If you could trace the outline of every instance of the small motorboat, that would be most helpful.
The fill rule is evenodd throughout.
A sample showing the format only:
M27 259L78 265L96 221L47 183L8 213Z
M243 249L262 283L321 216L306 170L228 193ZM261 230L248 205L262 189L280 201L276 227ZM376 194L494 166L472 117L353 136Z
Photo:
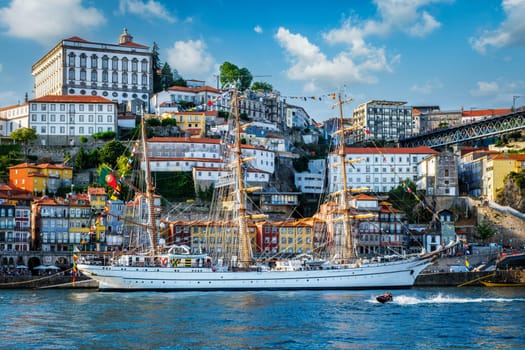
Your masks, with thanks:
M393 297L391 293L389 292L384 294L383 294L376 297L376 299L378 302L383 304L389 302L393 301Z

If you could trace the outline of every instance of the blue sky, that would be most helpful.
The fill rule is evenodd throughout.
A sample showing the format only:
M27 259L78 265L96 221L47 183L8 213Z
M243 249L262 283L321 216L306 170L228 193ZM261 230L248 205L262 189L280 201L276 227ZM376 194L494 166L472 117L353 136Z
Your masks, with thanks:
M313 118L320 121L336 115L337 109L331 109L333 101L324 97L333 92L342 92L346 98L354 98L345 107L345 115L359 104L372 99L406 101L408 105L439 105L442 110L498 108L512 107L513 96L524 96L516 99L516 106L525 105L525 0L433 0L273 1L208 0L204 1L126 0L0 0L0 108L23 102L25 92L33 99L31 66L61 40L73 36L96 42L116 43L124 27L134 36L134 41L151 47L156 41L160 49L160 59L176 69L183 78L205 80L208 85L215 86L219 66L226 61L249 69L255 80L268 82L292 103L304 107Z

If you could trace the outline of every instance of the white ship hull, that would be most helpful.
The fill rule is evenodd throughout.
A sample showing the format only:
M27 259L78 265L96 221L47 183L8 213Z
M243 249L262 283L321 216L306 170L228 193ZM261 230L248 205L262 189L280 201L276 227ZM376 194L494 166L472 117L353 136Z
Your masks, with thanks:
M142 291L146 290L159 291L221 291L234 290L238 291L247 290L314 290L349 289L411 288L414 284L415 280L422 270L431 263L432 259L416 259L393 262L369 264L358 267L340 268L316 270L286 271L255 271L221 272L206 268L139 267L109 266L82 264L77 265L78 269L87 276L99 282L99 291Z

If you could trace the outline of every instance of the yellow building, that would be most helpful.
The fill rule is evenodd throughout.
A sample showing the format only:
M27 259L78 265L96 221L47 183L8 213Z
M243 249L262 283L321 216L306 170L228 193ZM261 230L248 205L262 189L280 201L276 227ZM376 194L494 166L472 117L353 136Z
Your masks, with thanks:
M100 210L102 210L105 208L107 199L107 194L105 188L101 187L89 187L88 190L89 201L92 208Z
M167 117L175 119L176 122L179 129L188 133L190 137L196 137L200 138L205 136L206 132L206 121L209 117L211 119L217 117L217 111L191 111L187 112L164 113L163 118L167 118Z
M483 186L482 184L484 195L487 200L492 201L496 198L498 191L502 190L504 186L504 180L507 175L512 172L518 173L525 169L525 154L519 154L501 153L499 154L487 156L486 167L485 173L482 180Z
M304 254L302 253L311 254L313 251L313 220L301 219L300 220L277 222L273 224L279 228L279 234L280 242L279 247L280 253L293 255L294 254Z

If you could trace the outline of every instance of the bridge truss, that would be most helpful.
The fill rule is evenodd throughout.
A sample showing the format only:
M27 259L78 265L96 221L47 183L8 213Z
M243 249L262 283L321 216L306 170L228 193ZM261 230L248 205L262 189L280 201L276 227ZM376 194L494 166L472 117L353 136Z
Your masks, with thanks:
M399 140L401 147L408 147L427 146L433 148L441 148L449 146L506 134L518 131L525 130L525 109L502 116L488 118L484 120L451 128L440 130Z

